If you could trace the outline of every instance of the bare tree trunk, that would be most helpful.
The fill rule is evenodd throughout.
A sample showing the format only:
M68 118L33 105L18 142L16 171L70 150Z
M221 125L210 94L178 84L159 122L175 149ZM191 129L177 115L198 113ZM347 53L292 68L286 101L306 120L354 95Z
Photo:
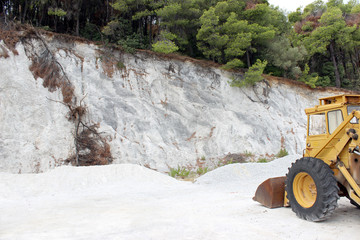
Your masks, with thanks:
M4 23L7 24L7 18L5 10L5 3L1 2L0 17L3 13L4 17Z
M24 23L26 19L26 16L28 8L28 2L29 1L25 0L24 4L23 15L21 19L21 22Z
M354 76L355 78L359 78L360 76L360 71L358 67L357 66L358 60L359 62L358 56L358 52L356 48L355 49L354 57L352 54L350 55L351 61L353 68Z
M114 13L114 9L112 6L110 9L110 17L112 17ZM112 5L113 4L113 0L111 0Z
M226 64L226 57L224 49L222 49L221 52L221 60L223 64Z
M347 55L349 55L345 50L340 48L340 53L341 63L343 67L344 71L345 74L347 79L352 79L351 71L350 70L347 65L348 62Z
M148 16L150 17L149 28L149 33L148 31L149 37L149 45L151 48L152 40L152 25L153 17L152 16Z
M79 35L80 16L82 5L82 0L78 0L76 5L74 5L78 7L75 8L76 14L76 26L75 33L78 37Z
M331 42L329 48L330 46L330 50L331 58L333 63L335 75L335 81L336 87L340 88L341 86L341 81L339 72L335 56L334 48L333 44L335 43Z
M57 16L54 16L54 31L57 32Z
M250 52L249 47L246 51L247 61L247 65L249 69L251 66L250 56Z
M79 20L79 16L77 16L76 23L76 28L75 32L76 36L79 36L79 27L80 23Z
M110 22L109 21L109 0L107 0L106 3L106 23Z

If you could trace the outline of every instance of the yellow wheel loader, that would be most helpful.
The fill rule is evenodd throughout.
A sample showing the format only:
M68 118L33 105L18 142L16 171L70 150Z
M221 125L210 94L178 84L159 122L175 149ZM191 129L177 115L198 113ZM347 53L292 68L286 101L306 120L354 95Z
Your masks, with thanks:
M311 221L322 221L328 218L338 206L337 202L339 198L344 196L348 198L353 205L360 208L360 135L360 127L359 123L360 115L360 95L338 95L319 99L319 105L312 108L305 109L308 121L307 129L306 148L303 153L303 157L295 161L291 166L285 177L271 178L259 185L253 199L270 208L286 206L290 206L297 216L303 219Z

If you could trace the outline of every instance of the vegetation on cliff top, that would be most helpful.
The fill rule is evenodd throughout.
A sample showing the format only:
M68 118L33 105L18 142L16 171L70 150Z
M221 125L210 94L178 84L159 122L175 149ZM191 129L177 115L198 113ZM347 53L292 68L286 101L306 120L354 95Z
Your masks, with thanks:
M123 0L9 0L0 2L0 20L5 24L10 21L18 21L56 32L77 35L91 40L119 44L128 52L133 52L137 49L151 49L158 52L168 53L175 52L197 58L210 60L224 65L228 69L249 68L258 61L267 62L264 72L276 76L291 78L304 82L312 87L321 86L333 86L360 90L360 32L359 28L360 18L360 3L356 0L351 0L345 3L341 0L315 1L305 7L287 15L276 7L270 6L267 0Z

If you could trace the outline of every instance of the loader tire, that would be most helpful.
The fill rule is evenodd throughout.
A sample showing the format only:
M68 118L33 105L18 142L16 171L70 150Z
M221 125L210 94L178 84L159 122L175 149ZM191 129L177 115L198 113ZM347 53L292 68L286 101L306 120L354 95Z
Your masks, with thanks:
M330 217L330 216L338 206L337 202L339 198L338 194L339 190L337 183L332 171L328 165L319 159L309 157L305 157L297 160L291 167L286 177L285 185L285 189L287 193L287 197L291 206L293 212L295 212L298 217L303 219L316 222L325 220Z

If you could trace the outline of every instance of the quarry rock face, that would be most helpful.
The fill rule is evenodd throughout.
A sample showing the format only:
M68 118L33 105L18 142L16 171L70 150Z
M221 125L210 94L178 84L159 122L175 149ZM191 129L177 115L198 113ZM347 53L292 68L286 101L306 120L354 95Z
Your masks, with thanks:
M83 130L92 125L91 134L101 136L102 142L107 146L112 163L135 163L162 171L179 166L196 167L205 164L214 164L229 154L251 153L257 156L270 156L277 153L283 148L291 154L301 154L305 145L306 129L306 116L303 109L318 104L318 98L342 93L331 91L317 90L275 79L264 80L254 87L242 88L230 87L229 80L242 75L225 71L188 58L172 58L141 51L134 54L125 53L116 49L106 49L87 43L63 41L53 36L41 36L43 37L19 42L16 47L16 52L10 50L4 42L0 42L0 73L0 171L18 173L42 172L74 159L76 152L82 156L93 152L93 149L79 148L73 138L80 138L78 127L83 125ZM76 121L75 113L79 115L78 106L85 111L80 121Z

